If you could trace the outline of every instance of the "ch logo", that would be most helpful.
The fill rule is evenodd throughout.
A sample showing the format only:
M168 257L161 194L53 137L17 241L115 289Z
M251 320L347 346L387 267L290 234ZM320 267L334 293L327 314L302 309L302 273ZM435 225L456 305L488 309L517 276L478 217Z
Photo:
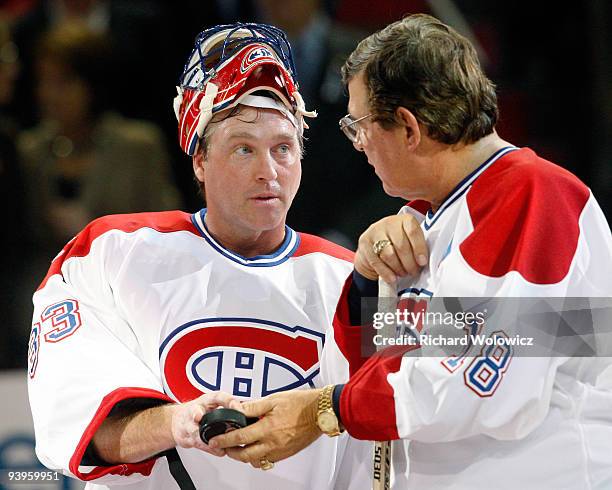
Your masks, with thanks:
M430 299L434 294L426 289L408 288L398 292L399 299L397 309L401 313L401 317L407 323L406 327L414 334L423 332L423 320L428 308ZM405 327L403 333L409 333Z
M298 326L293 327L265 320L241 318L215 318L197 320L177 328L166 337L160 348L160 361L165 390L172 397L181 402L190 400L206 392L222 390L239 397L251 398L265 396L275 392L304 387L315 387L314 379L319 373L318 361L324 341L324 334Z
M274 55L270 49L263 45L259 44L251 47L248 52L244 56L240 66L240 70L242 74L246 73L252 66L257 65L264 62L276 61Z

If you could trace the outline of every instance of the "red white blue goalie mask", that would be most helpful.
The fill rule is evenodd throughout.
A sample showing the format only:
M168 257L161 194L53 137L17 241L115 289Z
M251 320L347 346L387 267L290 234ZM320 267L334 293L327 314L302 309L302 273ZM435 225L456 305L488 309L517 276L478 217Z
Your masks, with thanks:
M216 113L234 107L240 103L253 106L270 108L270 104L260 104L256 101L269 98L260 96L262 91L267 91L274 99L273 108L277 109L290 119L301 134L304 125L303 116L315 117L316 113L305 110L304 102L299 93L290 46L283 31L270 25L251 23L237 23L218 26L205 30L199 34L179 81L178 94L174 100L174 110L179 123L179 142L182 149L190 156L194 155L208 123Z

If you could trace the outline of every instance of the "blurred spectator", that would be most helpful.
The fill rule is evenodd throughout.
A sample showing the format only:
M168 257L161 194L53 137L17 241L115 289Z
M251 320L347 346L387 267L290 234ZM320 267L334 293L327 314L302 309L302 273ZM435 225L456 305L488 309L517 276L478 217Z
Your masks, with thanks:
M109 87L114 93L115 106L124 114L134 117L143 117L159 121L161 104L151 104L150 100L164 90L163 67L159 70L160 76L151 78L145 83L140 83L141 97L131 97L122 90L121 83L127 80L141 82L142 66L155 66L168 57L163 55L171 48L170 27L164 16L165 3L158 0L39 0L36 5L16 24L15 39L24 60L24 68L19 87L19 97L22 101L22 112L20 116L27 127L34 123L35 109L31 101L34 88L32 84L34 70L33 61L36 57L36 49L43 34L66 22L81 22L97 33L104 34L119 48L114 53L114 62L121 76L108 80Z
M25 341L17 346L10 339L25 338L29 321L20 311L25 302L16 297L22 277L21 269L14 264L20 264L27 255L27 243L25 237L25 222L22 215L24 204L23 197L24 191L17 154L14 142L17 134L17 125L9 116L8 106L12 103L15 82L19 69L19 61L17 49L10 36L9 26L0 19L0 201L0 206L4 210L2 224L4 229L0 241L0 308L3 313L3 335L4 341L0 342L0 368L14 367L25 362ZM24 321L28 322L24 325L20 325Z
M107 98L108 74L111 73L109 40L78 23L67 23L56 28L44 36L36 55L36 82L40 121L36 127L21 134L19 142L29 198L28 206L37 243L48 245L55 252L90 220L104 214L176 208L179 204L178 195L169 176L168 160L160 131L150 123L127 119L107 111ZM141 94L127 82L124 90L129 91L134 98Z
M302 187L289 214L288 223L292 226L325 236L348 247L352 247L368 221L394 212L402 205L401 201L390 198L383 193L371 167L366 164L362 155L356 153L349 142L339 130L338 120L346 114L348 100L340 82L340 67L348 55L368 32L347 28L334 22L326 12L320 0L256 0L260 20L276 25L287 32L294 56L302 93L308 109L317 109L318 118L307 121L310 127L303 165ZM362 210L360 216L354 213L355 205Z
M16 42L23 54L24 65L19 87L20 119L28 128L34 124L35 107L32 102L34 71L31 61L36 57L35 51L40 37L43 33L69 19L81 21L97 32L106 34L117 48L114 54L116 76L108 81L108 91L112 94L113 108L125 116L150 120L163 130L167 139L174 143L176 136L176 128L171 102L175 94L174 87L183 68L183 53L191 48L194 38L193 34L211 25L239 20L249 21L254 19L252 0L182 0L179 7L174 3L161 0L40 0L18 23L16 31ZM179 150L178 145L173 144L169 146L171 159L180 163L173 166L173 174L181 193L189 208L199 207L200 203L193 192L193 181L191 164ZM138 98L124 88L126 84L139 87ZM143 70L150 74L153 66L156 76L143 78Z

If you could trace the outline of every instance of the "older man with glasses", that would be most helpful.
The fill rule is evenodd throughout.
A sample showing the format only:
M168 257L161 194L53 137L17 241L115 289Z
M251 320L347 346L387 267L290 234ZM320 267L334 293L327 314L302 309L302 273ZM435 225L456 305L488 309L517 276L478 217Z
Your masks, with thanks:
M494 84L483 73L471 43L448 26L428 15L411 15L362 41L343 66L343 77L350 93L349 114L340 121L340 128L360 151L364 151L387 193L410 201L399 213L371 225L360 238L352 274L347 281L334 318L335 341L352 361L350 382L307 392L285 392L241 405L247 415L262 417L258 424L212 439L213 447L225 448L230 457L256 464L262 453L278 460L293 454L322 433L333 436L346 429L354 438L395 441L391 485L399 489L549 489L612 489L612 351L608 341L612 308L604 300L602 309L587 308L538 316L536 309L520 320L496 321L495 311L489 311L482 323L453 321L450 327L459 343L444 354L433 355L424 341L392 347L363 363L359 344L370 318L360 318L360 302L378 293L378 277L395 285L403 310L422 319L438 300L474 297L505 310L517 298L531 307L560 297L565 308L576 298L589 302L612 297L612 234L592 191L573 175L527 148L518 148L503 140L495 131L498 113ZM570 352L552 350L543 355L546 342L530 350L520 350L509 342L515 330L549 342L557 349L571 338L572 316L586 313L594 346ZM409 326L417 337L442 325L415 322ZM477 345L476 333L488 342Z

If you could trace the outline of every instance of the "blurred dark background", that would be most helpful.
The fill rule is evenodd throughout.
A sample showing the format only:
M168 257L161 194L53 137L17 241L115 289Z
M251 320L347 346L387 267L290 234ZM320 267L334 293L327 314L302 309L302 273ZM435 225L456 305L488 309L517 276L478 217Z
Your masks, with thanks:
M191 160L179 150L172 103L178 78L198 32L212 25L237 21L261 21L275 24L287 31L293 48L302 93L308 109L317 109L320 117L309 122L302 186L287 220L295 230L319 234L351 248L370 222L398 210L403 201L386 196L362 154L357 153L338 130L337 121L346 113L347 98L341 89L339 67L360 39L404 15L417 12L430 12L476 39L484 68L497 85L501 115L498 133L518 146L527 146L576 174L592 189L610 221L612 213L612 113L611 4L604 0L587 0L566 6L550 1L495 2L478 0L221 0L169 2L158 0L0 0L0 194L3 212L1 298L5 332L0 343L0 368L25 367L31 316L31 296L56 253L88 220L107 213L181 209L192 212L203 206L192 179Z

